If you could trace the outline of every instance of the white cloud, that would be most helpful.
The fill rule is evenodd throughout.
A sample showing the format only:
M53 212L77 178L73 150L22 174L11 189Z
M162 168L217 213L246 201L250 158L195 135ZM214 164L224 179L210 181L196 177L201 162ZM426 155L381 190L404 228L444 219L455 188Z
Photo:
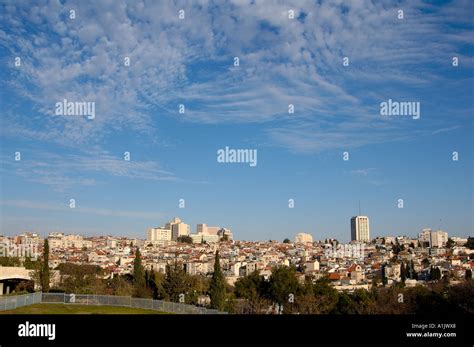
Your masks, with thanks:
M336 148L343 142L346 147L385 142L389 133L394 140L408 137L402 124L388 124L372 118L366 104L385 98L387 81L404 85L422 85L435 80L441 84L442 79L429 68L446 64L446 57L437 52L458 52L458 44L474 43L468 29L446 29L448 23L469 23L469 1L458 1L446 7L417 2L403 2L395 6L389 1L371 2L356 1L334 2L294 1L234 1L214 6L206 1L172 3L153 1L118 2L94 1L69 2L47 1L34 6L22 1L5 5L1 19L0 44L10 51L10 56L22 56L24 64L21 69L13 70L13 78L6 82L21 95L33 101L39 116L15 112L7 115L8 128L3 133L12 136L30 136L74 147L102 143L115 131L130 131L155 137L159 121L151 116L159 109L159 116L176 115L176 104L182 101L192 104L182 119L193 122L230 123L250 122L269 123L287 115L287 103L295 103L297 121L280 126L269 125L264 132L274 144L292 149L316 150ZM52 117L53 105L64 98L97 102L97 116L94 122L80 117ZM305 18L289 20L286 13L293 8L297 15L304 14ZM242 66L236 70L231 67L233 56L240 56ZM351 69L343 68L343 56L351 57ZM404 8L406 18L401 21L396 18L398 8ZM76 9L76 19L71 20L66 17L70 8ZM347 128L358 128L360 138L352 137ZM178 20L179 9L186 9L186 20ZM132 67L124 67L122 59L130 56ZM472 65L472 58L460 55L467 66ZM383 129L383 134L372 134L373 127ZM34 29L25 30L29 22L35 23ZM28 117L35 117L35 123L28 122Z
M372 173L378 169L376 168L363 168L365 169L361 169L351 170L350 173L355 175L359 175L366 176Z
M140 219L150 219L155 220L163 217L163 214L159 212L150 212L136 211L111 209L77 206L76 208L72 209L66 206L56 203L41 201L15 200L6 200L4 201L0 201L0 206L28 209L52 211L57 211L66 212L64 211L104 216Z
M162 169L156 161L141 161L133 158L129 161L125 161L123 157L116 157L104 152L92 151L87 154L65 154L59 155L41 151L29 150L27 158L24 158L20 161L14 161L11 157L3 156L0 159L2 174L8 172L12 172L28 181L41 183L49 186L58 191L65 191L75 186L89 186L106 183L107 181L106 177L116 177L125 179L141 179L159 181L174 181L178 180L173 173ZM28 158L36 158L30 161Z

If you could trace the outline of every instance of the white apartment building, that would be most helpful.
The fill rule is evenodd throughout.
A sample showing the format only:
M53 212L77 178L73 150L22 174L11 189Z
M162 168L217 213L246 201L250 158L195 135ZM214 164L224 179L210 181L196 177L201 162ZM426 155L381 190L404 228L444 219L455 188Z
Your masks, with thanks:
M66 235L62 238L63 244L63 248L82 248L83 246L83 237L80 235Z
M355 216L351 218L351 240L354 241L370 242L370 237L369 218L366 216Z
M217 226L212 227L208 226L204 223L197 224L196 232L198 233L194 235L190 235L193 239L193 243L199 243L203 241L210 242L218 242L222 237L226 236L228 240L233 240L233 235L230 229L224 228Z
M320 263L316 260L312 260L305 263L305 272L310 272L319 271L320 267Z
M197 234L207 234L207 225L203 223L201 224L197 224L197 230L196 228Z
M53 232L48 235L48 242L50 249L59 248L63 248L63 241L64 233Z
M174 218L169 222L165 224L165 229L167 229L172 230L172 226L174 225L182 222L180 218L176 217Z
M188 224L182 222L180 218L174 217L170 222L166 223L164 227L149 228L147 232L147 241L158 242L172 241L176 241L179 236L189 235L190 231L190 228Z
M172 240L176 241L180 236L188 236L190 233L190 227L188 224L181 222L176 223L172 224Z
M254 262L256 261L252 262L247 262L245 266L245 275L248 275L257 270L259 270L263 268L263 264L258 262Z
M212 267L210 267L209 263L205 262L187 262L189 263L185 263L185 269L188 274L193 275L205 275L210 271L212 271Z
M441 248L445 246L448 240L448 234L445 232L441 230L436 231L432 231L432 229L428 228L424 228L418 235L418 239L420 242L422 246L434 247Z
M448 233L445 232L441 230L437 230L439 231L431 232L430 245L432 247L434 247L441 248L445 246L448 240Z
M391 279L397 281L401 280L400 279L401 273L401 264L397 263L393 263L395 264L390 264L385 266L385 274L387 278L387 279Z
M305 233L297 233L295 237L295 243L304 243L313 242L313 238L311 234Z
M418 235L418 239L421 245L424 246L428 246L429 248L431 241L431 234L432 230L429 228L424 228Z
M198 243L205 242L212 243L219 242L219 238L220 239L219 235L201 234L191 234L190 237L192 238L193 242L194 243Z
M26 232L20 235L19 234L19 239L20 243L24 245L27 244L37 245L41 243L41 240L38 234L36 233Z
M204 224L197 224L197 232L198 234L217 235L221 228L221 227L216 226L212 227L213 226L207 226L207 225L203 223Z
M147 232L147 241L171 241L172 237L172 230L160 227L159 227L155 228L149 228Z
M221 237L227 237L228 240L233 240L233 235L231 230L227 228L220 228L219 232L218 230L218 235Z

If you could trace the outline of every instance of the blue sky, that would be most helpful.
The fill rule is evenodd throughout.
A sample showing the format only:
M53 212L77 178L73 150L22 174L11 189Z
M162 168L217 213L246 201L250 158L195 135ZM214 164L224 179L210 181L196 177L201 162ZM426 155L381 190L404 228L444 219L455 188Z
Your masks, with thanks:
M317 240L332 236L346 242L350 237L349 222L361 203L362 213L370 217L371 235L416 235L422 227L441 228L451 235L473 236L473 43L472 18L474 6L471 1L426 2L312 1L243 1L214 3L170 1L45 1L31 2L1 0L0 7L1 148L0 153L0 234L10 235L29 230L45 234L57 230L88 235L110 234L144 238L147 227L160 225L177 215L194 228L198 222L232 228L235 238L251 240L293 238L297 232L310 232ZM96 102L96 118L54 115L55 103L63 100ZM217 150L227 147L258 150L258 163L255 168L243 163L217 163ZM380 115L380 103L388 100L420 102L421 118ZM122 159L126 150L132 155L130 163ZM69 199L76 199L76 209L69 209ZM185 104L185 114L178 113L178 104ZM295 10L295 19L288 19L288 10ZM288 114L288 104L295 106L295 114ZM295 199L295 208L288 208L288 199ZM453 151L459 152L459 161L452 161ZM177 17L180 9L185 9L185 19ZM131 66L124 66L124 57L130 57ZM240 67L233 66L235 56L240 58ZM185 208L178 208L179 199L185 199ZM397 199L404 199L404 208L398 208ZM21 161L14 161L16 151L21 152ZM343 161L343 151L349 152L349 161ZM459 58L459 66L452 66L453 57ZM21 57L21 66L15 66L15 57ZM343 66L343 57L349 57L349 66ZM404 19L398 19L398 10L403 10Z

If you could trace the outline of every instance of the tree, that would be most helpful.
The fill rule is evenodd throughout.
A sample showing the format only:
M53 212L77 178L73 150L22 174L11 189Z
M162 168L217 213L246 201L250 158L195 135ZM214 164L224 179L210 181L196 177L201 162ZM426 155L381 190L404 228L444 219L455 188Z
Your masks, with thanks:
M465 279L469 281L472 280L472 271L471 269L467 269L465 273Z
M344 292L342 292L342 293L338 295L338 300L336 305L331 313L340 314L353 314L357 313L357 309L355 303L350 295Z
M398 254L402 249L399 243L398 244L398 239L396 243L396 244L392 246L392 250L394 254L398 255Z
M326 278L322 278L317 280L313 287L313 294L316 300L316 313L321 314L329 314L335 307L338 301L338 295L339 297L338 291L329 284L331 282Z
M155 272L152 265L152 267L149 273L148 274L147 278L147 282L146 286L150 288L154 288L153 287L156 283L156 279Z
M183 236L179 236L177 239L178 242L191 244L193 243L193 239L188 235L181 235Z
M163 282L163 289L167 298L174 302L180 302L180 294L186 295L190 289L190 285L188 276L182 267L176 262L172 265L167 264L165 278Z
M30 257L26 257L23 263L23 266L27 269L32 270L36 268L36 261L32 261Z
M448 238L448 240L446 244L447 249L448 248L452 248L455 244L455 242L451 239L453 238Z
M383 264L381 269L381 273L382 281L383 286L386 286L388 282L388 279L387 278L385 269L386 265L384 264Z
M243 277L239 278L236 282L234 287L234 291L237 297L246 299L247 306L245 308L246 312L251 314L260 313L263 309L268 308L268 303L266 306L266 296L268 292L268 282L260 275L258 270L257 270Z
M49 266L49 245L48 238L45 238L44 242L43 253L43 261L40 273L40 280L43 293L44 292L49 292L50 275Z
M423 268L427 268L430 264L430 262L428 258L424 258L422 261L422 264Z
M430 272L430 273L431 280L437 280L441 279L441 272L439 268L434 266L432 266Z
M133 278L135 290L135 296L137 297L141 297L145 296L146 282L146 278L144 269L142 263L141 258L141 254L139 248L137 248L135 255L133 270Z
M286 237L283 241L283 243L284 243L288 244L292 242L287 238Z
M293 267L281 266L277 266L272 269L272 273L269 280L269 290L270 298L275 302L280 305L288 303L289 295L291 294L296 295L299 289L299 285L298 280L296 277L296 272Z
M110 280L109 285L112 291L113 295L120 296L132 296L134 293L134 288L132 283L128 280L126 276L122 276L118 275L113 277L115 278Z
M84 264L77 264L66 262L58 265L57 269L60 274L60 289L61 289L68 293L85 294L105 294L105 281L100 278L104 273L103 269L96 265Z
M259 296L263 296L263 290L265 279L260 275L258 270L257 270L245 276L240 278L236 281L235 286L235 294L240 298L244 298L249 300L255 298Z
M408 278L413 279L417 279L417 274L414 268L414 262L412 259L408 264L407 270L408 276Z
M468 237L467 243L464 246L470 249L470 250L474 249L474 237Z
M211 281L210 286L210 292L211 306L216 309L223 310L225 303L226 291L225 284L225 280L223 274L221 270L220 263L219 251L216 251L214 266L214 270Z
M225 242L229 241L229 236L226 234L225 234L220 238L220 242Z
M19 267L21 266L21 262L19 257L12 257L2 256L4 257L0 257L0 266L13 267Z
M402 260L401 264L400 273L401 281L404 285L405 284L406 278L406 270L404 262Z

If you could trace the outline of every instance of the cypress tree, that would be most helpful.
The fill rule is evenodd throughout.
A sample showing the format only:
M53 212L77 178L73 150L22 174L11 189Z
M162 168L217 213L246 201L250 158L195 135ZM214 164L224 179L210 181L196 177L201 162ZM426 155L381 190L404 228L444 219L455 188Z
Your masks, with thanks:
M410 278L413 279L417 279L417 274L415 270L414 262L412 259L410 262L410 271L411 269L410 276L411 274Z
M468 269L467 271L466 269L465 275L465 279L469 281L472 280L472 270Z
M383 264L381 270L382 282L383 286L386 286L388 282L388 280L386 276L386 272L385 270L386 264Z
M152 267L151 270L149 274L148 283L147 287L151 288L152 292L153 299L157 299L157 288L155 272L152 265Z
M406 280L406 269L403 261L401 264L400 274L401 276L401 282L404 284Z
M43 254L43 260L42 267L40 273L40 280L43 293L44 292L49 292L50 275L49 266L49 242L47 237L44 241Z
M211 307L215 309L223 310L225 305L226 290L225 285L225 281L220 265L220 260L219 253L217 250L215 257L214 270L210 285L210 291Z
M138 248L137 249L135 255L133 273L133 277L135 286L136 294L139 296L141 296L146 285L145 280L145 274L144 269L142 265L141 258L141 254Z

